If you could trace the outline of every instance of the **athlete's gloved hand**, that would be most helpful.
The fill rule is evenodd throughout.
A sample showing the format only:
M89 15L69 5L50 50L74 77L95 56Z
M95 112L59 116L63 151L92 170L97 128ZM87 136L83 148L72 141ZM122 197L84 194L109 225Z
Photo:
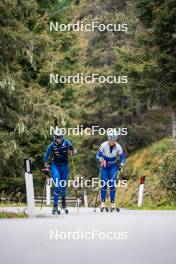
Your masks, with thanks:
M102 157L100 157L99 160L101 164L102 167L106 167L106 160Z
M123 172L122 167L119 167L119 172L122 173Z
M48 175L50 172L50 166L48 164L44 164L44 168L42 170L44 173Z
M104 158L102 157L101 158L100 156L99 161L101 164L104 160Z
M79 154L78 153L76 149L72 149L74 150L69 150L69 153L71 156Z

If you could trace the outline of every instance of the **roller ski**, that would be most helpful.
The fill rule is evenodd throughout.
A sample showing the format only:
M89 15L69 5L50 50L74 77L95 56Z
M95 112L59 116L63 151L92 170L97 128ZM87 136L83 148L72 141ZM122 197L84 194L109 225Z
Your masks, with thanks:
M60 215L60 211L57 206L54 206L52 210L52 214L55 215Z
M116 207L114 206L116 205L112 205L110 208L110 212L120 212L120 208Z
M106 207L104 202L103 204L102 202L100 209L101 212L108 212L109 210L110 209Z
M110 208L110 212L115 212L113 211L120 212L120 208Z
M68 208L66 207L66 203L65 198L62 198L62 205L61 209L64 210L64 211L67 215L69 212Z
M62 207L61 209L67 214L69 213L69 210L66 208Z
M105 212L103 211L108 212L109 212L109 208L105 207L101 207L100 210L101 212Z

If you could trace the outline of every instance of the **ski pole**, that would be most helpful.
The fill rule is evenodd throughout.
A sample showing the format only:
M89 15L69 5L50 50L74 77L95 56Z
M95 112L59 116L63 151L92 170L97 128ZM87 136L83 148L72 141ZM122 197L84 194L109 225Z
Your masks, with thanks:
M42 168L42 172L46 173L45 174L45 179L44 186L42 194L42 197L40 209L42 209L44 197L45 192L46 188L47 181L49 173L49 169L44 168L43 170Z
M75 188L76 202L77 211L79 214L79 200L76 188Z
M77 211L79 214L79 200L77 191L76 187L74 187L76 198L76 203ZM74 161L72 156L72 177L74 181Z
M121 170L117 170L117 171L114 175L113 179L114 181L116 177L116 182L118 185L119 177L117 176L121 175L119 176L124 177L124 175L122 171ZM116 208L116 209L119 213L120 209L120 203L118 202L119 207ZM110 188L110 193L113 191L116 191L116 187L112 190Z
M98 196L100 188L99 190L99 187L96 193L96 197L94 207L94 212L96 212L97 204Z
M44 183L44 185L42 195L42 197L40 209L42 209L44 197L45 192L46 188L47 180L47 176Z
M99 192L101 188L98 187L96 194L95 202L94 207L94 212L96 212L97 205L98 197ZM101 167L100 165L99 178L99 182L100 180L101 171Z

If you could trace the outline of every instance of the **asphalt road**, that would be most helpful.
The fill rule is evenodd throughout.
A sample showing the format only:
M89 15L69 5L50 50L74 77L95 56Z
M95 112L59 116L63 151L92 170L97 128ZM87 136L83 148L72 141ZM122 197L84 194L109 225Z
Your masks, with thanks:
M74 264L91 264L96 263L100 264L109 263L113 264L117 263L124 264L172 264L176 263L176 255L175 251L176 239L176 211L141 211L123 210L119 213L100 213L98 210L95 214L92 208L87 209L81 208L79 213L72 207L68 216L63 213L59 216L52 216L49 209L43 208L42 212L38 209L39 218L31 219L0 219L0 262L3 264L39 264L37 263L47 264L52 263L65 264L69 263Z

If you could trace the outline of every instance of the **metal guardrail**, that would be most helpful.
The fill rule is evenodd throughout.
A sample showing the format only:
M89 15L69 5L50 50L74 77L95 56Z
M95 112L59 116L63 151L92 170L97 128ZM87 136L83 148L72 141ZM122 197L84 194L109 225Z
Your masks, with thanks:
M19 202L17 203L21 202L25 202L24 199L25 198L19 198L15 197L15 198L10 197L10 198L1 197L0 200L2 202Z
M2 197L1 196L0 201L5 203L8 202L25 202L24 199L12 198L13 197L8 198ZM66 203L69 204L75 204L77 201L77 197L66 197ZM36 196L35 198L35 202L37 203L41 203L43 200L43 203L46 203L46 196L42 197L43 196ZM80 197L79 198L80 206L84 204L84 201L82 196ZM53 201L53 197L51 197L51 202Z
M75 197L66 197L66 203L69 204L75 204L77 202L77 198ZM35 202L37 203L41 203L43 199L43 203L46 203L46 197L38 196L35 198ZM84 203L83 199L84 198L80 197L79 198L80 205L83 205ZM51 203L53 201L53 197L51 197Z

